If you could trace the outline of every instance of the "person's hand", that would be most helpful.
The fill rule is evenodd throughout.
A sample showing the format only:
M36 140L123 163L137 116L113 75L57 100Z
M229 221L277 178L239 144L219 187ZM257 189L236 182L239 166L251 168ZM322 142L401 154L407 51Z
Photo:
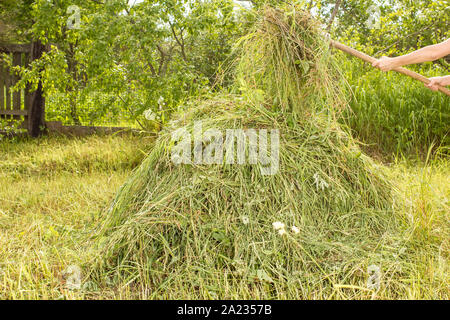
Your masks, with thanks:
M372 63L372 66L377 68L385 72L388 71L392 70L399 66L397 63L395 58L392 58L384 56L383 57L377 60Z
M430 82L429 84L426 84L424 85L433 91L439 91L438 86L444 86L443 79L444 81L444 77L432 77L434 78L429 78Z

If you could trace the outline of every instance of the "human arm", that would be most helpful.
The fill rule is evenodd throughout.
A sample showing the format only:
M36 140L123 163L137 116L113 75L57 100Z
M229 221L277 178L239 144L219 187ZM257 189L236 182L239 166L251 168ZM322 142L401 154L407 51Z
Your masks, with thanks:
M398 67L406 65L419 63L423 62L432 61L439 59L449 54L450 54L450 38L445 41L441 43L435 45L431 45L405 55L393 58L385 57L380 58L371 65L378 68L383 71L389 71Z

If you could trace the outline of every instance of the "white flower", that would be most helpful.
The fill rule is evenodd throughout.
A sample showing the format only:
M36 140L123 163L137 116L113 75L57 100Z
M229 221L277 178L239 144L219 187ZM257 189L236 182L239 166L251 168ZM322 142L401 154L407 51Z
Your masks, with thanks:
M324 180L320 177L319 173L316 172L313 176L315 185L316 185L317 191L320 187L322 191L330 186L329 185L325 180Z
M294 226L292 226L291 229L292 232L296 234L298 234L300 231L298 227Z
M287 233L285 229L283 228L278 230L279 235L283 236L284 235Z
M159 110L162 110L163 108L164 105L165 107L165 102L164 97L160 96L157 102L159 107Z
M241 219L243 224L246 225L249 223L249 218L246 216L242 216Z
M280 230L285 228L285 224L279 221L277 221L272 224L274 229L276 230Z

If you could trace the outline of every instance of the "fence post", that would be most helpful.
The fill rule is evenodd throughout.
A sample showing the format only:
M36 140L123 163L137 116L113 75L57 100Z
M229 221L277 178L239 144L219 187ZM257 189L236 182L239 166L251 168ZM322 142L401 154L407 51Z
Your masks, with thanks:
M5 94L4 90L5 84L5 70L4 65L0 60L0 112L4 110L5 110Z
M4 117L8 120L13 119L19 120L24 117L23 127L28 129L28 110L30 106L30 88L28 85L23 95L22 94L23 90L12 93L10 88L14 86L20 78L16 75L12 75L4 63L0 62L0 117ZM28 58L30 55L31 45L23 44L4 44L0 43L0 53L6 53L12 57L13 66L27 66L29 62ZM22 106L22 101L23 103L23 109Z

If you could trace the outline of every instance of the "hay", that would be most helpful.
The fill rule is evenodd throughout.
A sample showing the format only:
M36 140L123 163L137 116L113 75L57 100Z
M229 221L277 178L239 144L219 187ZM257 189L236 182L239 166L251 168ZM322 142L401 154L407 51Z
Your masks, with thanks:
M335 113L344 105L339 88L339 79L327 46L315 21L299 8L281 9L265 8L255 29L239 43L242 53L236 64L236 89L239 93L219 95L190 103L189 107L177 116L161 133L148 157L122 187L106 217L99 236L101 252L97 268L115 279L138 284L158 296L183 298L183 292L196 292L200 298L246 298L246 292L254 292L251 298L268 298L291 292L290 297L300 297L309 290L329 290L330 275L338 269L342 278L348 278L355 263L359 264L369 258L392 219L391 187L369 158L362 154L357 144L335 121ZM172 135L175 128L183 127L190 133L194 133L194 121L201 120L205 132L209 127L222 130L233 128L278 129L280 133L279 168L275 175L264 175L260 164L233 165L224 163L212 165L198 164L175 165L171 159ZM275 221L286 225L284 236L272 226Z
M284 113L296 114L302 117L307 113L324 111L335 112L344 107L344 102L340 88L342 84L338 75L329 48L329 42L321 30L319 24L309 14L295 7L287 13L273 8L266 8L262 14L263 18L258 23L255 30L241 40L242 53L237 68L238 77L236 82L242 90L257 90L263 93L273 107Z

